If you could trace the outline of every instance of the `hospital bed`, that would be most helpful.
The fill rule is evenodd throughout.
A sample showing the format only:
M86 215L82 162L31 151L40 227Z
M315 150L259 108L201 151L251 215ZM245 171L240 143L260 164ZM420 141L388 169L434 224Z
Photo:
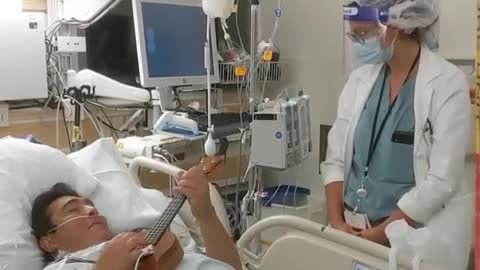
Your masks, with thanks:
M334 269L339 270L346 269L365 270L388 269L388 255L389 249L366 240L351 236L311 221L292 216L275 216L261 221L249 229L238 242L239 251L243 256L245 269L263 269L267 270L294 269L316 269L320 266L324 269ZM298 231L287 234L275 241L262 259L257 255L248 250L249 243L263 232L276 227L286 227ZM154 170L162 171L162 163L145 157L137 157L130 163L129 173L134 182L141 186L138 172L141 167ZM214 208L219 218L229 234L231 234L226 213L221 196L215 189L211 188L210 196ZM179 214L187 226L192 226L195 222L193 216L187 211ZM404 270L411 269L411 258L401 257L399 269ZM425 270L443 270L441 268L426 264L420 269ZM295 255L294 251L298 251Z
M379 270L388 268L389 249L385 247L360 238L339 232L333 229L305 219L287 215L283 216L275 216L261 221L247 230L238 242L239 251L243 256L245 269L259 270L302 269L316 269L320 266L324 269L330 269ZM251 252L248 248L249 244L263 232L276 227L286 227L297 231L285 235L272 244L263 258ZM135 182L139 184L138 172L141 167L161 171L163 163L144 157L137 157L131 163L129 169L130 175ZM215 189L211 188L210 194L212 203L222 223L231 235L225 208L221 197ZM404 256L399 259L399 270L411 270L411 259ZM187 227L195 222L193 217L187 213L179 213ZM424 264L421 270L448 270L432 265Z
M354 270L373 270L388 269L389 248L335 230L311 221L291 216L275 216L260 221L248 229L242 236L237 244L245 269L266 270L297 269ZM56 181L39 173L49 167L65 167L65 172L57 171L58 178L65 179L74 174L80 173L76 182L81 185L84 193L88 176L75 171L88 171L101 180L102 175L110 171L114 173L108 179L122 176L115 169L107 169L97 164L102 163L122 162L112 141L101 140L88 147L97 148L94 155L70 156L77 162L85 162L89 165L79 169L66 162L64 155L44 146L35 146L37 152L28 153L28 157L11 163L6 160L9 156L16 155L10 146L6 147L5 141L0 140L0 185L0 192L11 190L11 193L3 193L0 197L0 227L7 225L0 232L0 270L31 269L42 269L38 265L38 254L34 254L36 246L30 232L28 221L28 208L18 213L18 209L28 205L27 201L34 197L31 181L25 185L20 185L27 196L16 205L12 202L19 196L12 187L23 178L34 178L35 185L51 188L51 184L40 183L40 181ZM155 170L161 167L160 162L144 158L137 158L131 164L128 170L129 177L122 189L127 193L139 187L138 170L143 167ZM280 227L287 228L289 232L283 235L272 243L263 256L252 252L250 248L252 241L259 238L264 231ZM216 190L212 188L211 197L212 203L219 218L229 233L228 221L222 199ZM199 229L195 229L195 220L188 208L179 213L186 226L198 233ZM397 269L406 270L412 269L411 264L412 258L399 256ZM21 168L29 165L29 169L13 179L5 168ZM423 263L420 270L448 270L441 267ZM116 197L115 206L120 212L121 204L129 198ZM53 160L48 163L41 160L47 155L57 156L57 160ZM20 144L19 150L25 152L23 142L12 141L16 144ZM125 229L117 226L117 231ZM135 203L140 198L134 198ZM43 176L47 180L40 180ZM1 215L8 215L7 219Z
M379 270L388 269L389 255L390 249L372 242L350 235L302 218L291 216L273 216L260 221L248 229L239 240L237 244L243 260L245 269L254 270L295 269L356 270ZM275 240L262 257L250 251L250 243L262 235L260 233L279 227L287 228L292 231ZM412 258L400 255L398 261L398 270L412 270ZM449 270L438 266L426 263L422 263L421 270Z
M330 269L341 270L345 269L364 270L388 269L389 248L337 231L333 229L305 219L287 215L270 217L259 222L246 231L238 242L238 247L243 259L244 268L254 270L307 269ZM248 250L249 244L263 232L278 227L285 227L294 231L283 236L272 244L262 258ZM158 171L162 171L162 162L142 157L137 157L130 163L129 173L133 181L140 185L140 180L137 173L141 167ZM212 204L220 220L230 235L231 233L228 223L228 217L221 196L215 189L211 187L210 194ZM405 256L399 256L399 270L407 270L412 269L411 264L412 259ZM179 214L187 226L192 226L195 222L193 217L188 212ZM448 270L424 263L421 270Z

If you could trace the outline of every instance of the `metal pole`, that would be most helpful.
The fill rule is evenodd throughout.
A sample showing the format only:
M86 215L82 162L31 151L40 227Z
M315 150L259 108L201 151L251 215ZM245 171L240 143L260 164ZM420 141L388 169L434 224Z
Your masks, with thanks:
M258 18L259 4L259 0L252 0L251 10L250 25L250 56L249 81L249 96L250 108L249 113L253 114L255 107L255 99L254 101L255 94L256 72L255 68L256 66L256 62L255 55L256 57L257 33Z
M475 234L474 240L475 244L474 249L474 266L476 270L480 270L480 68L479 70L478 65L480 62L480 36L477 36L477 89L476 88L475 106L476 120L475 118L476 134L476 154L475 158L476 162L475 177L475 209ZM480 10L477 10L477 21L480 22ZM477 0L477 4L480 8L480 0ZM477 32L480 31L480 25L478 25Z

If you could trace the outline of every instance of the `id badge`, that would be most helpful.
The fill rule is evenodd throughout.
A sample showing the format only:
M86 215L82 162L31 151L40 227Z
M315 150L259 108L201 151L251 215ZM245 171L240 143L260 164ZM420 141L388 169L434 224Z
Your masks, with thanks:
M350 226L356 229L364 230L370 228L371 228L369 220L366 214L354 213L350 211L346 210L344 210L344 214L345 222Z

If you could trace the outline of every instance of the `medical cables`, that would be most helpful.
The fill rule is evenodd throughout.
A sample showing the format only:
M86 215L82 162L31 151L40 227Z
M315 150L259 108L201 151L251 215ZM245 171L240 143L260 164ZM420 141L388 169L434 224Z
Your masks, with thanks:
M154 251L153 252L153 247L151 245L144 248L143 248L141 253L137 259L135 265L134 270L137 270L139 265L142 258L152 255Z
M176 183L177 186L179 182L180 181L176 178L173 178L175 177L169 175L169 193L172 194L173 194L173 189ZM158 154L154 154L154 157L157 158L161 159L163 161L168 164L171 164L171 162L166 158L162 155Z
M105 7L99 10L88 20L80 20L75 18L65 19L61 19L51 24L47 30L47 37L52 38L55 33L60 29L62 25L73 25L77 26L82 29L87 28L99 20L109 12L123 0L110 0L110 2L106 3Z
M70 133L66 121L65 108L70 108L67 106L62 106L64 103L61 98L60 87L61 88L65 88L65 84L59 69L59 61L53 51L53 45L48 38L46 40L48 53L47 51L48 79L48 87L51 92L42 107L44 109L49 105L55 94L57 94L56 107L55 109L56 113L55 121L56 147L59 148L59 115L60 109L62 110L63 118L69 149L72 150L72 145L70 141ZM52 75L51 70L55 71Z
M112 0L107 3L87 20L80 20L75 18L61 19L54 22L47 28L46 35L46 41L48 44L47 49L49 48L47 55L47 61L49 72L53 68L55 77L49 77L49 81L56 79L58 84L60 84L60 88L65 88L65 83L61 74L60 71L59 61L54 54L53 50L54 46L52 40L56 33L60 30L63 25L71 25L76 26L81 29L85 29L99 20L121 2L121 0ZM56 146L59 147L59 130L58 125L60 108L68 108L68 106L60 106L64 103L59 92L59 88L56 83L49 83L52 88L56 88L58 97L56 111ZM81 106L82 110L87 114L99 136L103 136L103 131L99 126L98 122L94 120L90 112L82 104ZM56 93L52 90L43 106L45 109L53 97ZM67 126L66 129L67 137L70 137L69 134ZM68 138L70 150L72 148L70 140ZM111 125L104 123L106 127ZM64 123L65 121L65 112L64 115ZM111 128L113 131L113 126ZM76 101L79 105L78 101Z
M274 43L278 29L282 12L283 4L283 0L278 0L277 8L276 8L274 12L275 14L275 22L273 30L269 40L270 42Z
M56 269L57 270L59 270L63 268L67 262L69 258L69 257L68 253L61 261L59 265Z
M240 0L237 0L236 4L235 2L236 9L235 7L236 12L234 12L235 14L235 20L236 28L238 36L242 50L246 51L245 50L245 48L244 44L240 30L239 22L239 18L238 17Z
M101 215L92 216L86 215L84 216L80 216L72 218L63 222L57 226L51 229L47 232L47 235L53 232L61 227L62 227L67 224L74 221L82 219L90 219L92 218L105 217Z

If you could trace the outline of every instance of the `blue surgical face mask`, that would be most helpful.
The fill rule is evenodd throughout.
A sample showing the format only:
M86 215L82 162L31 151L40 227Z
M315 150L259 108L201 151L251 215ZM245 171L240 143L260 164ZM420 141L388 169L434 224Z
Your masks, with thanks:
M362 64L380 64L388 62L393 56L394 51L394 47L395 39L392 43L388 48L383 48L381 41L381 36L376 36L366 39L364 45L356 42L352 44L353 53L357 60Z

